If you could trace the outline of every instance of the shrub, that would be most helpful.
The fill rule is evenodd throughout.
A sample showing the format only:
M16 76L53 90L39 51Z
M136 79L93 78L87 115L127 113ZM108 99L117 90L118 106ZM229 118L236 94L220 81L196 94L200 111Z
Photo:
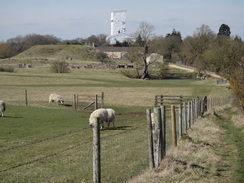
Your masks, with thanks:
M134 78L135 79L140 78L142 73L138 72L140 71L136 69L131 70L130 68L130 70L124 69L125 70L121 70L121 73L125 76L129 78Z
M15 70L13 66L3 66L5 67L1 66L0 67L0 72L14 72Z
M96 56L97 60L101 62L101 63L105 63L109 61L110 60L106 53L101 52L97 52L95 56Z
M53 62L53 63L51 67L51 71L55 73L66 73L70 72L70 69L68 67L68 63L67 63L64 61L57 61Z

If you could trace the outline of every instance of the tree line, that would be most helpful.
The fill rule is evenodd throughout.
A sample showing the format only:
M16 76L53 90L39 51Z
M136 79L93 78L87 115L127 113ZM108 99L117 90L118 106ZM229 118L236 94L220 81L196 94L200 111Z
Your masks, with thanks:
M198 69L199 72L211 71L216 73L222 76L228 80L234 93L244 111L244 43L239 36L231 36L230 26L223 24L221 25L217 34L213 31L212 31L208 25L203 25L197 29L192 36L187 36L186 38L182 39L180 32L173 29L173 31L165 36L154 36L152 40L151 38L154 28L149 24L144 24L138 27L137 34L138 36L136 40L137 44L145 47L144 54L151 53L158 53L164 56L164 61L176 62L179 61L183 64L188 66L192 66ZM132 54L131 58L135 59L139 58Z
M106 44L106 40L105 40L107 36L104 34L100 34L96 36L95 35L89 36L89 37L85 39L81 38L78 38L70 40L63 40L60 38L58 38L53 35L46 35L32 34L28 34L30 35L22 36L17 36L13 38L8 39L6 42L0 42L0 59L9 58L14 56L36 45L73 45L94 44L97 46L102 46Z
M133 35L135 42L130 41L117 44L112 46L130 46L136 48L127 54L128 59L132 62L141 62L146 64L145 57L151 53L157 53L164 56L164 61L174 62L181 61L182 64L195 67L201 72L208 71L213 71L229 80L230 84L242 107L244 110L244 44L241 38L237 36L231 36L230 26L223 24L221 25L218 33L213 32L208 25L203 25L196 29L192 36L187 36L183 40L180 31L173 30L165 36L155 36L154 32L155 28L150 24L146 22L141 22L138 27L137 31ZM0 58L8 58L16 55L26 50L35 45L64 44L68 45L71 44L93 44L96 46L107 46L106 39L107 35L103 34L96 35L92 35L86 39L78 38L71 40L62 40L52 35L45 35L31 34L24 36L19 36L9 39L5 42L0 42ZM144 46L144 53L139 53L137 48L140 48ZM145 71L145 77L149 77L147 71Z

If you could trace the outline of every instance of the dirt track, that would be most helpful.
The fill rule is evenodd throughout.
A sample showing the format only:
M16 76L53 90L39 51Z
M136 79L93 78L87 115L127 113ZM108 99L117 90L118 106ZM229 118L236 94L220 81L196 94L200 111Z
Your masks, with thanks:
M172 64L168 64L169 67L183 70L190 72L196 72L196 69L194 68L192 68L180 65ZM215 78L222 79L222 77L212 72L207 71L206 73L210 75L210 76Z

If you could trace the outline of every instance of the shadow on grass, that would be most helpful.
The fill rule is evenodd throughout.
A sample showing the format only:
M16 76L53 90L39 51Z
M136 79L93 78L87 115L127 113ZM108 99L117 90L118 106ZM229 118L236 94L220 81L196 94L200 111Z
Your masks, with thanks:
M2 118L22 118L24 117L14 116L5 116Z
M112 127L108 128L106 127L102 130L128 130L133 126L120 126L118 127Z

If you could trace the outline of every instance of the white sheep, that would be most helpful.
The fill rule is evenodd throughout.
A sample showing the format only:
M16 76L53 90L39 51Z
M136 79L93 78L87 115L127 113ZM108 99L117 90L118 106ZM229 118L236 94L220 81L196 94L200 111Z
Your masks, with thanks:
M90 116L89 121L90 127L93 127L95 123L96 118L98 118L100 124L100 128L101 130L104 126L104 122L106 122L108 126L107 127L109 128L111 122L113 123L113 127L115 127L115 111L113 109L109 108L110 109L106 109L100 108L102 109L98 109L92 112Z
M4 116L4 112L6 109L6 105L4 101L0 100L0 108L1 116L3 117Z
M108 120L108 111L105 109L103 108L99 108L101 109L98 109L92 112L89 119L89 123L90 127L94 127L96 120L97 118L100 125L101 130L102 128L102 126L104 125L102 125L104 121L107 122Z
M50 93L49 99L49 103L53 102L57 102L55 103L59 104L63 105L64 104L64 100L62 96L58 95L59 94L52 93L51 95Z
M113 109L109 108L110 109L106 109L108 113L108 118L107 122L108 124L108 128L109 128L111 121L113 123L113 127L115 127L115 111Z

